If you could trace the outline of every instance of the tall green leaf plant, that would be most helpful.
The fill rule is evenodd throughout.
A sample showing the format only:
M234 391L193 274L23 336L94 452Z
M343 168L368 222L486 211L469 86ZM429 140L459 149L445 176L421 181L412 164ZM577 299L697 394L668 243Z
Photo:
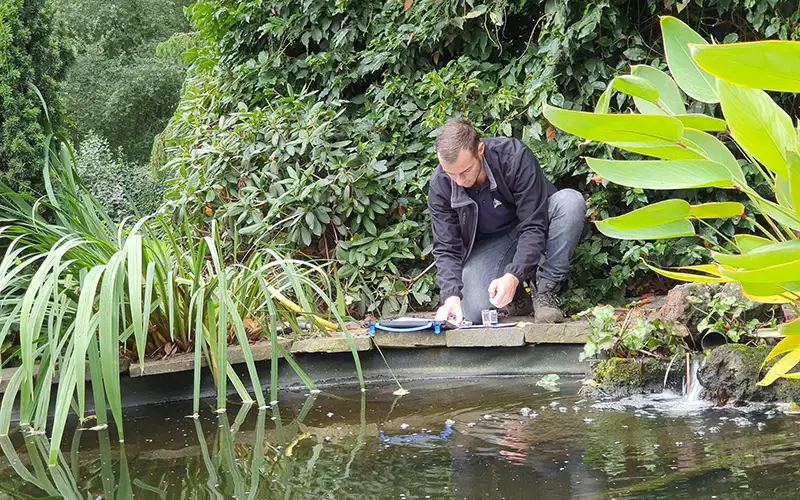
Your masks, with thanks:
M654 269L659 273L673 279L696 282L739 282L746 297L759 302L800 304L800 144L793 120L765 91L800 92L800 42L768 41L711 45L676 17L663 17L661 26L669 74L647 65L632 65L630 74L618 76L607 86L593 113L545 105L544 116L557 128L588 140L603 142L653 159L621 161L586 157L587 166L606 180L632 188L666 190L713 188L740 191L758 212L754 222L760 234L736 234L726 247L715 247L711 263L670 270ZM736 201L692 205L679 198L658 202L617 217L596 222L598 229L607 236L618 239L653 240L696 235L696 224L707 224L706 219L744 216L745 204ZM800 378L800 371L791 371L800 361L800 319L778 326L785 338L774 347L765 362L781 356L759 383L767 386L779 378ZM617 91L632 97L639 112L631 114L609 114L610 97ZM721 117L689 112L683 93L698 103L719 104ZM752 164L770 190L768 194L749 185L741 167ZM729 135L736 147L732 152L721 139Z

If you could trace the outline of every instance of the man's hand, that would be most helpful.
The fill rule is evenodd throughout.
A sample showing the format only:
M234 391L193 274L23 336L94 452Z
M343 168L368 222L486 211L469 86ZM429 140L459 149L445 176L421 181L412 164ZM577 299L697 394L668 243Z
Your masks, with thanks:
M489 286L488 291L490 301L495 307L500 308L504 307L512 301L519 283L519 279L512 274L506 273L505 275L492 281Z
M448 321L452 317L456 325L460 326L463 320L463 313L461 301L461 298L457 296L451 296L445 300L444 304L438 309L435 318L438 321Z

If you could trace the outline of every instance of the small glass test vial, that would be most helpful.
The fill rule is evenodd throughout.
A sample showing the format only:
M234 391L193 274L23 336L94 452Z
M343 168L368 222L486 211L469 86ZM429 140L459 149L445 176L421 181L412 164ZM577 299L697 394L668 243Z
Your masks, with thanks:
M498 318L496 309L481 310L482 318L482 324L485 326L493 326L493 327L498 325Z

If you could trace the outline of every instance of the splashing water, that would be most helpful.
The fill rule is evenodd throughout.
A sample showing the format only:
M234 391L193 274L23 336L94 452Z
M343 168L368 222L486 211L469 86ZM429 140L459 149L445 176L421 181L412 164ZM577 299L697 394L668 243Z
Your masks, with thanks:
M699 379L697 375L703 359L696 357L691 362L691 368L688 380L684 380L683 391L684 398L688 401L698 401L703 388L699 381ZM688 386L688 392L687 389L687 384Z

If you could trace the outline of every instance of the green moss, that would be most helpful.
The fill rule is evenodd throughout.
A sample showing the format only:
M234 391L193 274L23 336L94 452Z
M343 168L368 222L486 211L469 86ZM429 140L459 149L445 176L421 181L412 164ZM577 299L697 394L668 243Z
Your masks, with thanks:
M752 346L744 344L728 344L727 347L730 352L738 354L745 362L749 366L761 367L760 366L772 348L766 345Z
M619 358L614 357L601 362L593 368L593 379L605 386L610 386L614 387L623 386L638 386L643 384L641 365L635 359Z

